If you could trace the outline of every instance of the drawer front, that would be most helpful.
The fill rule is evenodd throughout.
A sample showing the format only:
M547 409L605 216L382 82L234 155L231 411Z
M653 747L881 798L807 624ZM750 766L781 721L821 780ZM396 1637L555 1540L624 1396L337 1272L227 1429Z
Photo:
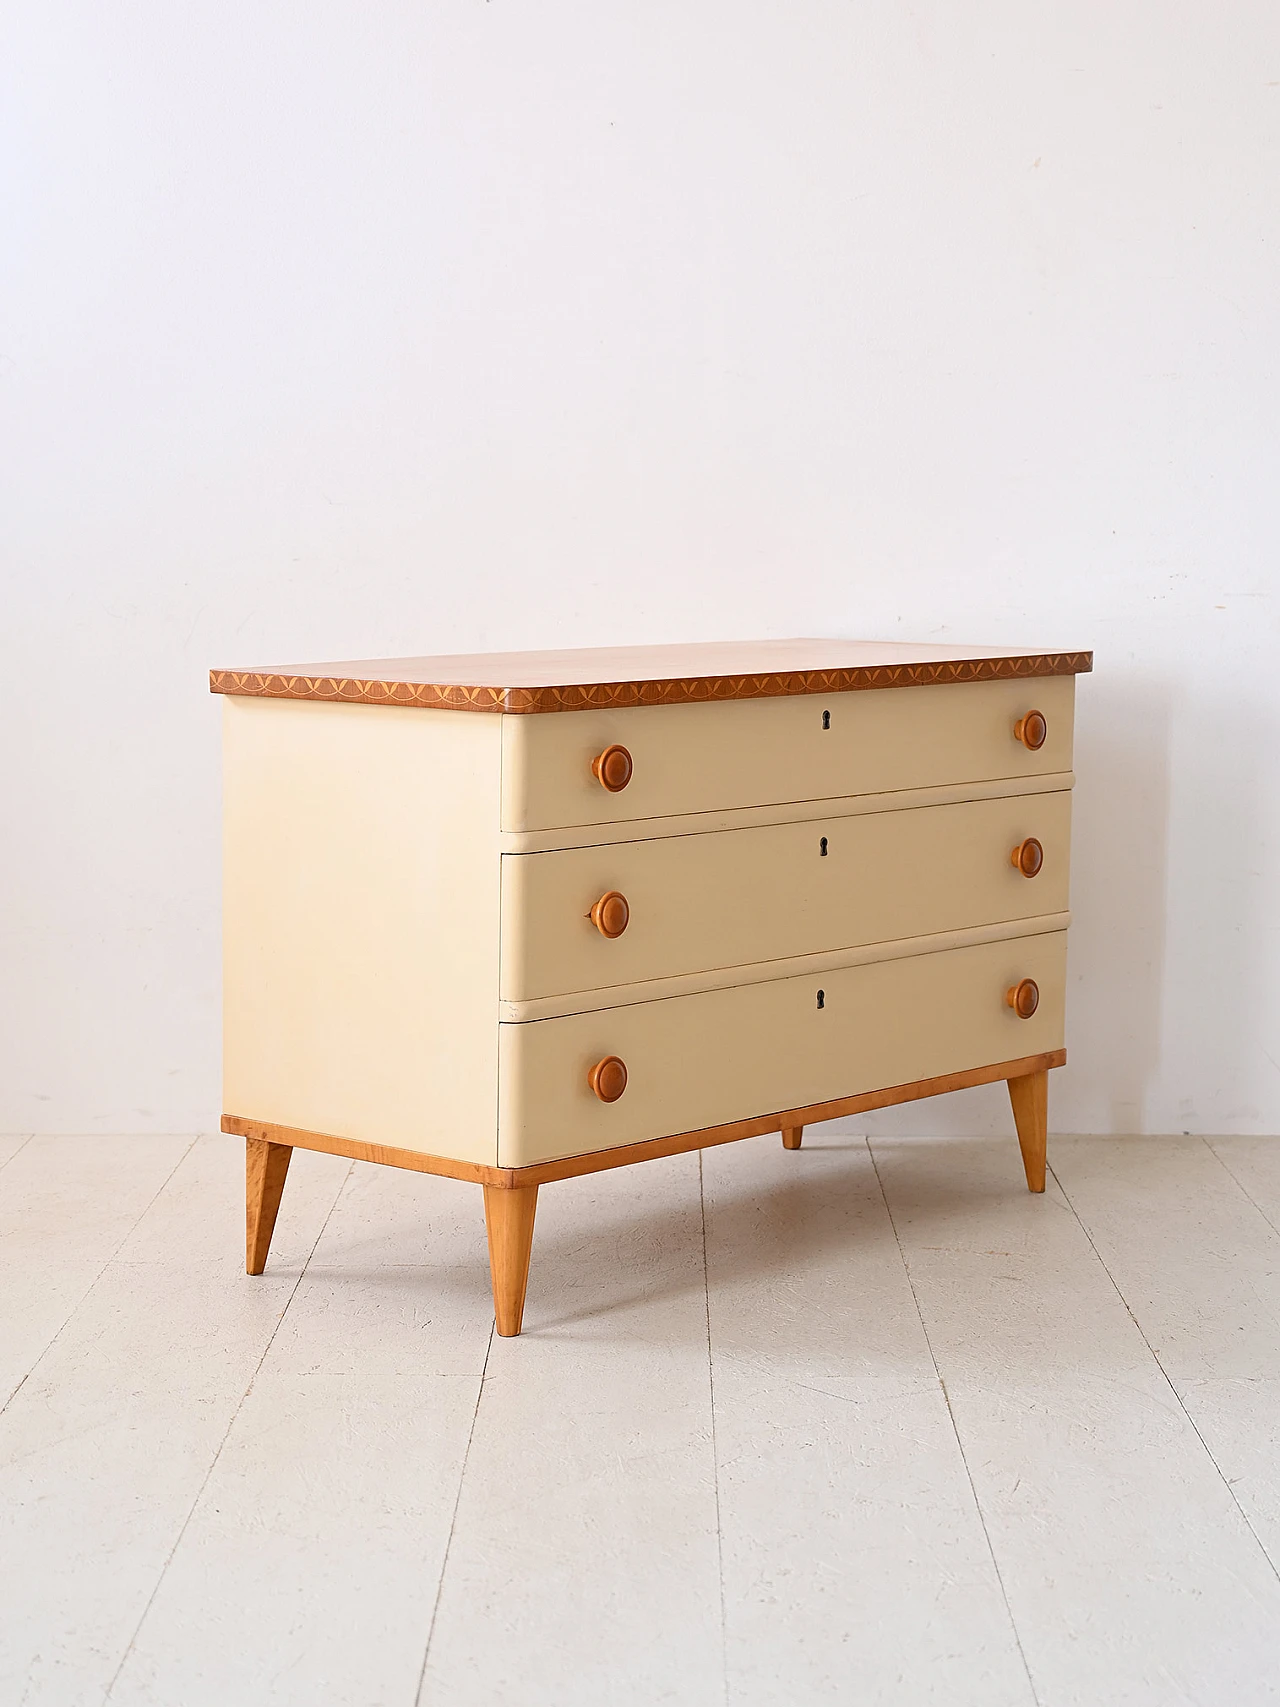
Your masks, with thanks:
M1057 932L889 961L553 1019L499 1025L499 1165L520 1166L759 1116L1030 1055L1062 1047L1066 934ZM618 1101L601 1103L587 1081L593 1065L610 1054L626 1062L628 1085ZM1006 990L1029 976L1039 987L1039 1006L1030 1019L1019 1019L1006 1002Z
M510 1002L584 991L1063 912L1067 906L1071 793L1060 792L728 831L617 843L541 854L505 855L502 860L501 996ZM588 915L593 904L612 891L625 897L629 916L621 935L606 937ZM1013 865L1011 851L1030 837L1041 842L1044 864L1030 879Z
M503 717L503 829L521 832L1045 774L1071 769L1074 677L1059 677L690 705ZM592 774L592 762L610 746L625 746L632 763L630 781L613 793ZM1016 721L1034 707L1047 718L1047 739L1031 752L1013 734Z

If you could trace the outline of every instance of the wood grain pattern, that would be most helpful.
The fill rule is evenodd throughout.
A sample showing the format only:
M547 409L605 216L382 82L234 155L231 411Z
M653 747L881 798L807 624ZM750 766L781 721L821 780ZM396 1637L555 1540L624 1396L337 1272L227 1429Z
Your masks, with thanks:
M314 1131L224 1114L221 1120L221 1130L225 1133L386 1165L477 1183L515 1184L506 1177L513 1171L468 1161L430 1155L418 1151L355 1140Z
M624 1094L628 1080L626 1064L619 1057L611 1055L601 1059L589 1070L588 1081L593 1092L602 1103L609 1104L615 1102Z
M673 1135L520 1168L493 1167L265 1123L234 1115L223 1115L221 1125L224 1132L473 1182L501 1189L521 1189L746 1138L801 1128L805 1125L1003 1080L1012 1082L1066 1064L1065 1048L1017 1059L725 1125Z
M1043 713L1034 708L1018 719L1014 726L1014 735L1029 751L1037 751L1044 745L1048 731L1047 721Z
M1046 652L812 639L698 645L413 658L210 671L210 691L229 695L390 705L522 715L604 708L668 705L1082 673L1092 670L1091 651Z
M1042 871L1044 863L1044 854L1043 845L1037 837L1028 837L1011 850L1011 862L1024 878L1033 879Z
M1044 1193L1046 1180L1047 1129L1047 1070L1009 1077L1008 1088L1029 1190L1034 1193Z
M1025 1021L1030 1019L1038 1012L1040 997L1039 988L1035 980L1028 977L1023 978L1006 992L1006 1003L1016 1014L1018 1018Z
M625 746L613 744L606 748L591 761L591 773L609 793L617 793L626 788L633 774L633 762L631 754Z
M520 1333L527 1285L538 1190L536 1184L504 1189L488 1185L483 1189L496 1327L500 1337L514 1337Z
M246 1136L246 1272L256 1276L264 1271L292 1153L291 1145L256 1136Z
M625 931L630 919L630 907L625 895L615 890L609 890L592 905L587 915L602 936L609 940L617 940Z
M803 1133L803 1126L788 1127L784 1126L781 1132L783 1148L792 1151L797 1151L802 1147Z

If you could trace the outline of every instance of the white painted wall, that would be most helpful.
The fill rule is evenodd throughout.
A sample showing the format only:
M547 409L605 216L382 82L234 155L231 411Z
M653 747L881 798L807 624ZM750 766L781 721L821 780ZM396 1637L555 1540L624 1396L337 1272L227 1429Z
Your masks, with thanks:
M109 1131L208 1128L218 1117L218 715L205 687L210 663L804 632L1096 647L1098 672L1080 686L1071 1067L1059 1077L1052 1123L1077 1130L1280 1131L1280 673L1277 669L1280 13L1273 0L894 3L439 0L99 4L20 0L0 12L0 351L5 835L0 849L4 955L0 1129ZM876 1117L899 1131L1006 1127L996 1091Z

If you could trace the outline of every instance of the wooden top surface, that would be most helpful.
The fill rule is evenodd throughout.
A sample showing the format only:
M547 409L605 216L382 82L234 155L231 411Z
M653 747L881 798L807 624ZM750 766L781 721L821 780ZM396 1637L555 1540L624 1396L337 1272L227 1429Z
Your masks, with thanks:
M210 691L222 694L521 714L768 697L1082 673L1092 669L1092 652L1047 653L1039 650L823 639L772 640L405 658L210 671Z

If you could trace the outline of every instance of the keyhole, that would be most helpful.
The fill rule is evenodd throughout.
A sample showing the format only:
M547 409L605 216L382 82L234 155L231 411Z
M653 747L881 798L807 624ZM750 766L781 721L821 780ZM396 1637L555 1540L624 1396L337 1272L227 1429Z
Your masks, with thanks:
M828 838L824 836L820 840L820 856L825 857L828 855Z
M831 723L831 715L829 710L824 710L822 714L822 727L824 731L830 729Z
M817 993L817 1010L823 1010L825 1005L825 990L819 989Z

